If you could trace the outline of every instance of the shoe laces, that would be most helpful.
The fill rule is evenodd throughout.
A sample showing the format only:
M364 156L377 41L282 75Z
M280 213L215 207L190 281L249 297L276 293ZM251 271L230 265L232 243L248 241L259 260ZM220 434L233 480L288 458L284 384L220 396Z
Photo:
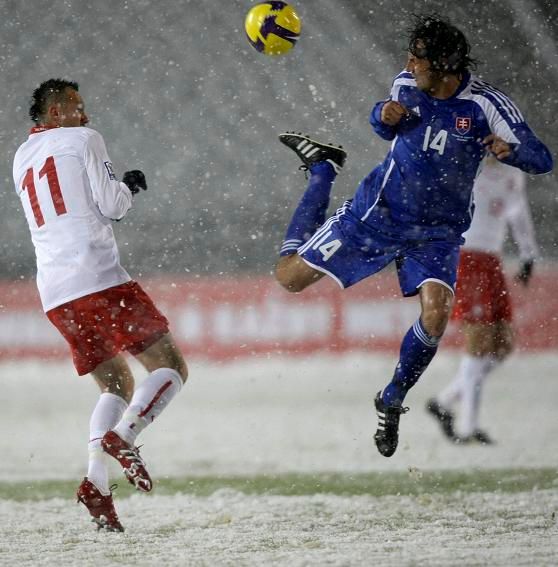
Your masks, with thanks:
M119 450L119 454L124 457L130 461L134 464L145 466L145 463L139 453L139 447L133 447L129 449L123 449Z
M305 180L308 180L309 178L308 174L309 168L307 165L303 164L299 166L298 170L302 171L304 172Z
M379 421L379 426L385 428L386 425L390 425L398 421L401 414L404 414L408 412L410 408L401 406L385 406L383 410L377 410Z
M397 406L385 406L383 410L378 410L378 413L385 415L394 414L399 414L399 415L407 413L410 409L409 407Z
M123 457L124 457L133 463L137 463L142 465L145 464L143 460L140 456L138 452L133 450L134 449L120 449L119 453Z

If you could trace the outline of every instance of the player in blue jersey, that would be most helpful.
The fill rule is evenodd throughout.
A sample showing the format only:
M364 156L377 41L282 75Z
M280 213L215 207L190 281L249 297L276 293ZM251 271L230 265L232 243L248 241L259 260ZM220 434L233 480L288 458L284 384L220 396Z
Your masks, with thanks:
M452 310L459 250L473 214L472 186L486 152L503 162L533 174L549 173L553 166L550 152L527 125L517 107L504 93L470 74L469 69L474 63L470 56L470 45L462 32L436 15L416 16L409 37L407 68L395 78L389 97L374 106L369 122L380 137L392 142L386 158L360 183L354 196L326 221L332 183L346 161L346 153L342 148L321 143L294 132L282 134L279 139L295 152L311 174L308 186L288 227L276 269L276 279L289 292L300 292L327 274L345 289L395 262L403 296L420 295L421 314L403 338L399 358L391 382L374 398L379 423L374 439L379 452L386 457L393 455L397 447L400 415L409 410L402 405L408 391L418 380L434 356Z

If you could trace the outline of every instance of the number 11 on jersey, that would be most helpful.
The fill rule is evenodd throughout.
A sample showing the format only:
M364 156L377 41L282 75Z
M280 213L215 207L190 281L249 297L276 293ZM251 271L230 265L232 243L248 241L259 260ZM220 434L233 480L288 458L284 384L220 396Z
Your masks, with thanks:
M49 156L42 167L39 172L39 180L46 176L52 200L56 214L59 216L67 213L66 207L60 187L59 181L53 156ZM34 169L30 167L27 171L22 183L22 190L27 190L29 197L31 206L37 226L40 227L45 224L44 217L39 202L34 180Z

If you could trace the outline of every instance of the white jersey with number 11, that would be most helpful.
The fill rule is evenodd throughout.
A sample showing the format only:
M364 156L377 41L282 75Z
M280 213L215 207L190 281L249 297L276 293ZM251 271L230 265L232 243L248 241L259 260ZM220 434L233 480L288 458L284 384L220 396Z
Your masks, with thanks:
M77 298L127 282L132 279L120 264L119 255L111 224L112 219L121 219L131 206L132 196L126 185L116 179L102 136L94 130L86 127L50 128L33 128L27 141L22 144L16 153L13 166L15 189L21 200L29 226L37 258L37 283L43 307L46 311Z

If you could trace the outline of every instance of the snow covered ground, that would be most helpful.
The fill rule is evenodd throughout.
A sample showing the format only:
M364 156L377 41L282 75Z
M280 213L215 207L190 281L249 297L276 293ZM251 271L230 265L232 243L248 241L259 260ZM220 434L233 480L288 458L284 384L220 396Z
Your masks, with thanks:
M499 441L494 447L456 447L444 441L432 419L424 411L425 400L440 389L456 370L458 359L453 352L443 351L434 360L429 369L405 400L411 411L401 418L401 445L392 459L379 456L371 440L377 424L371 400L392 373L394 356L354 354L339 358L326 354L309 358L263 358L222 365L197 362L190 364L190 379L179 396L155 424L141 435L142 451L155 476L181 476L193 474L253 474L265 472L404 470L410 467L426 469L558 466L556 405L558 401L558 354L515 356L494 372L488 382L481 414L482 425ZM97 387L89 377L78 378L70 364L17 361L0 365L2 406L0 428L9 435L0 436L0 480L78 478L84 474L87 456L88 419L97 397Z
M0 503L3 536L0 545L1 565L159 566L192 565L198 566L287 565L291 567L320 565L337 566L403 565L428 566L556 566L558 531L552 513L558 506L557 492L542 491L526 494L464 494L414 497L388 496L380 498L321 495L302 497L268 496L248 496L234 491L219 491L207 499L185 495L148 497L138 495L119 502L119 513L127 521L125 534L97 533L84 522L82 508L60 499L29 503Z
M0 501L0 564L39 565L366 565L381 561L387 565L554 565L558 553L558 488L521 493L438 494L415 496L354 496L330 495L295 496L249 495L223 488L207 498L187 494L122 497L117 504L126 534L97 534L88 523L83 509L62 498L30 502ZM143 453L154 477L304 472L354 472L421 470L558 467L558 420L556 416L558 354L517 355L494 373L487 386L481 422L499 443L491 447L456 447L446 442L424 408L425 401L455 373L458 360L454 353L442 351L406 400L412 410L402 418L400 448L391 460L378 455L371 439L377 423L371 401L393 370L394 356L355 354L339 358L323 354L306 359L273 357L227 364L191 363L191 378L181 394L155 424L142 435ZM0 482L53 479L76 479L76 484L85 473L88 418L98 393L90 377L77 378L70 364L18 361L0 364L2 408L0 415ZM114 468L115 479L121 481L118 469Z

